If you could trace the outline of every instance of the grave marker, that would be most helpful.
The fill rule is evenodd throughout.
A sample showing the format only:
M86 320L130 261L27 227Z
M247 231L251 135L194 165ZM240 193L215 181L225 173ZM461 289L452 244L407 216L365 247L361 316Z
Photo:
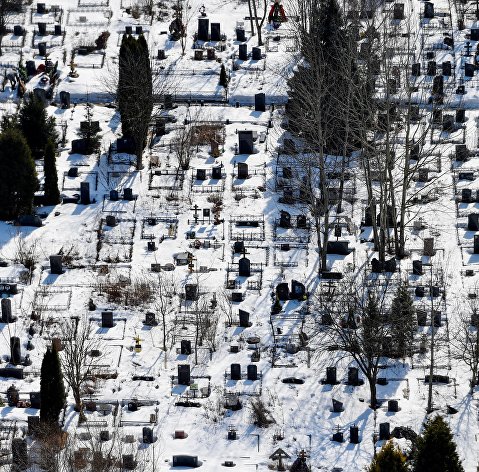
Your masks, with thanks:
M477 213L473 213L468 215L468 221L467 230L470 231L479 231L479 214Z
M101 313L101 327L104 328L113 328L114 326L113 316L113 312L109 311L105 311Z
M253 154L254 150L253 145L253 131L238 131L239 149L239 154Z
M197 300L199 295L198 290L198 285L196 284L186 284L185 287L185 300L189 301L193 301Z
M239 45L238 56L240 61L241 60L245 61L248 59L247 44L245 43Z
M413 269L412 274L415 275L423 275L423 270L422 261L420 260L413 260Z
M251 273L251 266L250 261L248 258L244 257L239 260L239 276L244 277L250 277Z
M245 311L241 309L239 311L239 326L242 328L247 328L251 326L253 324L249 321L250 317L250 313Z
M231 380L241 380L241 365L239 364L233 363L235 364L231 364L230 368L230 372Z
M262 59L262 52L260 47L253 47L252 50L252 60L258 61Z
M238 179L242 179L241 180L249 178L248 177L248 165L245 163L240 162L239 164L238 162Z
M279 300L281 301L285 301L289 300L289 287L287 283L281 283L277 285L276 290L276 294Z
M189 386L191 382L190 371L190 365L188 364L182 364L178 365L178 384L180 385L184 385Z
M2 298L1 301L1 322L4 323L10 323L15 322L17 318L13 316L12 315L12 306L11 299L9 298Z
M379 440L389 440L390 438L390 423L388 422L384 423L380 423L379 426Z
M18 337L10 337L10 363L14 365L17 365L21 363L21 349L20 338Z
M62 261L62 256L60 255L51 255L49 259L50 261L50 273L56 275L63 274Z
M208 41L208 36L209 36L208 32L209 28L209 19L205 18L199 18L198 21L198 30L197 39L201 41Z
M181 340L180 343L180 353L183 355L190 355L192 352L191 340Z
M220 23L211 23L211 29L210 40L216 42L221 41L221 27Z
M85 205L87 205L91 203L90 198L90 186L89 182L81 182L80 187L80 204Z
M257 93L259 94L255 94L255 111L264 112L266 111L265 97L265 93Z

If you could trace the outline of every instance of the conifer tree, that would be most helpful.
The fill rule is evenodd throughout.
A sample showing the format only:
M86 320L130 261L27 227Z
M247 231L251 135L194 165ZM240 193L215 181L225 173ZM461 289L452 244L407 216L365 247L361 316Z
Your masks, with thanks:
M441 416L438 416L433 419L430 419L426 424L422 435L417 438L416 445L416 450L414 456L414 463L413 472L436 472L440 471L455 472L464 472L464 469L459 458L453 436L449 427Z
M44 201L46 205L56 205L60 200L60 193L58 187L58 180L56 164L55 147L54 143L49 139L45 148L44 161Z
M407 472L408 468L406 465L406 456L397 448L395 448L392 442L388 441L374 459L366 472Z
M412 298L406 284L400 284L395 297L392 302L390 319L391 325L391 332L394 348L394 352L390 354L400 357L406 356L410 352L414 334L416 330L415 310Z
M48 427L57 428L60 413L64 407L66 397L60 361L57 351L52 348L48 348L44 356L42 363L41 370L40 388L42 403L41 401L40 420Z
M226 71L224 64L221 65L220 74L219 85L224 87L225 89L228 85L228 79Z
M34 158L41 157L47 143L50 140L56 141L58 137L55 127L55 121L54 117L49 117L41 100L30 94L28 98L24 102L19 112L19 126L30 148Z
M31 214L32 210L34 193L38 188L38 183L35 168L35 164L32 158L30 149L25 139L20 132L20 131L14 128L7 128L0 136L0 219L13 219L22 214Z

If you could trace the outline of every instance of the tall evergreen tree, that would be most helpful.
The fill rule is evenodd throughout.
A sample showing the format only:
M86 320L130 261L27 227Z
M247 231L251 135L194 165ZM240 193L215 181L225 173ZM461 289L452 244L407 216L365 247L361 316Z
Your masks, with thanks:
M440 471L449 472L464 472L464 469L459 458L453 436L449 427L441 416L438 416L433 419L430 419L426 424L422 435L417 438L416 445L416 450L414 456L414 463L413 472L436 472Z
M117 94L118 106L121 117L123 136L133 140L135 145L135 152L137 159L137 169L142 168L142 155L146 142L149 124L153 108L153 92L152 75L148 47L143 34L137 40L130 35L123 35L119 57L119 73Z
M25 139L20 132L20 131L14 128L9 128L0 135L0 219L13 219L22 214L29 214L32 212L34 192L39 188L35 168L35 164L32 158L30 149Z
M52 348L48 348L43 359L41 368L40 389L42 402L41 403L40 418L41 422L48 426L55 428L57 427L60 413L64 407L66 397L60 361L57 351Z
M389 353L391 355L401 357L408 355L410 353L414 334L416 331L415 309L413 303L413 301L406 284L400 284L396 294L392 302L390 318L392 342L393 346L393 352Z
M55 121L54 117L49 117L42 101L37 98L31 93L28 98L24 102L19 112L19 126L32 152L34 159L42 156L46 145L49 140L57 141L58 135L55 128Z
M408 468L406 465L406 456L397 448L395 448L392 442L388 441L374 459L366 472L407 472Z
M44 159L44 201L46 205L54 205L60 202L60 193L58 187L58 180L56 164L55 147L54 143L49 139L45 148Z
M224 64L221 65L220 74L219 85L224 87L225 89L228 85L228 78Z

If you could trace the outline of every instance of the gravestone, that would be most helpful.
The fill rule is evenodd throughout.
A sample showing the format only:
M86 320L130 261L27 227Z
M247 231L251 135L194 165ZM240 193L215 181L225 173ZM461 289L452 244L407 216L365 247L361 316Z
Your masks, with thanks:
M248 177L248 165L245 163L239 162L237 168L238 166L238 179L247 179Z
M349 442L353 444L359 444L359 430L358 426L354 425L351 425L350 427Z
M213 41L218 42L216 41L221 41L221 27L220 23L211 23L211 29L210 40Z
M39 22L38 25L38 35L41 36L45 36L47 33L47 24L43 22Z
M307 219L305 215L299 215L297 216L296 227L299 229L307 229Z
M427 65L427 69L426 74L429 76L435 76L436 74L437 66L436 61L428 61Z
M26 65L27 75L30 76L35 75L36 73L36 68L35 61L33 60L28 60L27 62L26 60Z
M344 411L343 403L333 398L332 400L333 408L333 412L338 413L339 413Z
M420 260L413 260L413 267L412 274L415 275L423 275L423 268L422 261Z
M17 365L21 363L21 349L20 338L18 337L10 337L10 363L14 365Z
M334 432L332 437L332 441L341 443L344 441L343 432L339 431L335 431L337 432ZM334 400L333 401L334 403Z
M133 193L133 189L131 188L124 188L123 191L123 200L130 201L134 200Z
M468 160L469 158L469 151L466 144L460 144L455 146L455 159L458 161L464 162Z
M247 380L254 381L258 380L257 366L253 364L251 364L247 366Z
M430 290L431 297L435 298L440 296L440 290L439 286L432 286L431 285Z
M182 364L178 365L178 384L180 385L184 385L189 386L191 382L190 371L190 365L188 364Z
M470 231L479 231L479 213L473 213L468 215L468 221L467 230Z
M13 438L11 447L12 449L12 472L18 472L27 470L29 466L28 459L28 452L27 443L26 439L17 438Z
M157 326L158 324L158 322L156 320L156 318L155 313L151 312L147 312L145 315L145 319L144 324L147 326Z
M452 115L446 114L448 115L443 115L442 125L442 129L443 131L452 132L454 131L454 116Z
M180 343L180 353L183 355L191 355L192 351L191 340L181 340Z
M257 93L259 94L255 94L255 111L264 112L266 111L265 97L265 93Z
M472 189L466 188L461 190L461 202L468 203L469 203L473 202L472 195Z
M431 238L424 238L424 243L423 254L426 256L434 256L436 252L434 248L434 238L430 237Z
M444 61L442 64L442 75L448 77L452 75L452 66L450 61Z
M388 400L388 412L399 412L398 400Z
M236 31L236 41L243 42L247 41L246 40L245 28L236 28L235 33Z
M434 4L431 2L425 2L424 5L424 18L426 19L430 19L434 18Z
M197 456L183 455L174 455L173 458L172 463L173 461L173 467L192 467L194 468L199 467L200 464Z
M243 253L245 249L244 242L242 241L235 241L233 247L234 253Z
M9 298L2 298L1 301L1 322L4 323L10 323L15 322L17 318L12 315L12 308L11 299Z
M131 35L133 33L133 29L132 25L126 25L125 28L125 34L127 35Z
M352 251L353 250L348 247L349 245L349 241L328 241L327 250L327 254L349 255Z
M110 440L110 431L108 430L101 430L99 435L100 441L105 442Z
M160 120L156 120L155 132L156 136L162 136L166 134L166 121L163 119L158 119Z
M62 109L66 109L70 108L71 101L70 100L70 93L66 91L60 91L60 94L59 94L62 107Z
M396 272L397 264L395 257L392 257L392 258L384 262L384 268L385 272L389 272L392 273Z
M325 383L331 385L335 385L338 383L337 380L337 371L336 367L327 367L326 370L326 378Z
M254 152L253 143L253 131L238 131L239 150L239 154L251 154Z
M196 49L198 50L194 50L194 60L199 61L203 60L204 56L204 50L200 49Z
M394 3L393 14L393 19L396 20L402 20L405 18L404 15L404 4L402 3L396 3L395 5Z
M59 36L62 35L62 31L61 26L60 24L55 24L54 27L54 34L55 36Z
M14 28L14 36L23 36L23 27L20 25L15 25Z
M109 197L111 201L118 201L119 199L119 194L117 190L113 189L111 190L110 191L110 197Z
M124 138L118 138L116 141L116 149L117 153L121 153L134 154L135 152L135 144L133 139L131 138L126 138L122 137Z
M379 426L379 440L389 440L390 438L390 423L388 422L384 423L380 423Z
M252 50L252 60L259 61L257 60L261 60L262 56L262 53L261 48L257 47L253 47Z
M85 205L87 205L91 203L90 198L90 186L89 182L81 182L80 187L80 204Z
M295 280L291 280L291 289L290 298L294 300L304 300L306 296L306 290L304 284L301 283Z
M466 122L466 115L465 110L464 108L460 108L455 111L455 121L458 123L462 123Z
M38 44L38 51L40 56L46 56L47 44L45 42L41 42L39 43Z
M365 208L365 223L364 221L365 226L372 226L373 224L373 216L372 207L369 206Z
M201 41L208 41L209 37L209 19L205 18L199 18L198 21L198 30L197 39Z
M241 365L239 364L233 363L235 364L231 364L230 368L231 376L231 380L241 380Z
M441 75L439 75L434 77L433 82L432 93L435 94L443 95L444 77Z
M196 172L196 180L202 181L206 180L206 169L197 169Z
M105 222L106 226L113 227L114 227L117 225L117 221L115 216L113 215L107 215L105 219Z
M244 44L240 44L239 47L238 56L240 61L241 60L246 61L248 58L247 45L245 42Z
M50 261L50 273L53 274L58 275L63 273L64 272L62 266L62 256L60 255L53 255L49 257Z
M474 254L479 254L479 235L474 235ZM3 320L3 315L2 317L2 322Z
M143 27L140 25L136 25L135 29L135 33L138 35L144 34L143 33Z
M44 3L37 3L37 14L45 14L46 12L46 4Z
M12 384L7 390L6 394L7 396L7 402L8 406L11 406L16 407L19 401L19 390Z
M348 379L347 381L348 385L356 386L360 385L359 376L359 372L358 368L354 367L349 367L348 370Z
M464 76L466 77L470 77L470 78L474 77L474 74L476 67L474 64L470 63L465 63L464 66Z
M412 66L411 75L415 77L417 77L421 75L421 64L419 63L413 63Z
M159 51L158 49L157 59L160 60L165 60L166 58L165 50L164 49L160 49Z
M222 178L222 167L220 166L215 166L213 167L212 168L212 179L219 180Z
M287 283L281 283L277 285L276 290L276 294L278 298L280 301L284 301L289 300L289 287Z
M253 324L249 321L250 319L250 313L240 309L239 312L239 326L242 328L247 328L251 326Z
M143 427L142 432L142 437L143 443L147 444L151 444L154 443L154 439L153 432L152 428L148 427Z
M113 316L113 312L109 311L105 311L101 313L101 327L104 328L113 328L114 326Z
M242 277L250 277L251 275L251 266L250 261L248 258L244 257L239 260L239 276Z
M29 394L31 407L36 409L40 409L41 407L41 393L39 392L30 392Z
M134 458L133 454L126 454L122 455L122 465L123 469L128 470L133 470L135 469L137 464Z
M427 322L427 312L424 310L416 310L416 314L418 326L426 326Z
M196 284L186 284L185 287L185 300L188 301L194 301L198 299L198 285Z
M238 303L243 301L244 297L242 292L234 292L231 294L231 298L232 302Z
M287 212L281 209L280 214L279 227L282 228L291 228L291 215Z

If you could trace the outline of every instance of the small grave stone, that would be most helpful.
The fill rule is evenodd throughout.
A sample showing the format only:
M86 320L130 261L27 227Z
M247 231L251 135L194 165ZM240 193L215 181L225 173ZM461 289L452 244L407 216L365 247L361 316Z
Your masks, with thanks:
M29 394L31 407L36 409L40 409L41 407L41 393L39 392L30 392Z
M157 59L160 60L165 60L166 58L165 50L164 49L160 49L159 51L158 49Z
M191 382L190 371L190 365L188 364L182 364L178 365L178 384L180 385L184 385L189 386Z
M196 172L196 180L202 181L206 180L206 169L197 169Z
M426 19L430 19L434 18L434 4L431 2L425 2L424 5L424 18Z
M197 456L183 455L174 455L172 459L173 465L173 467L192 467L194 468L199 467L200 464Z
M413 267L412 274L415 275L423 275L423 270L422 261L420 260L413 260Z
M461 190L461 202L467 203L471 203L473 201L472 196L472 190L468 188L466 188Z
M385 272L389 272L392 273L396 272L397 264L396 260L393 256L392 258L386 261L385 260L384 267Z
M444 78L442 75L438 75L434 77L433 82L432 93L434 94L443 95Z
M196 284L186 284L185 287L185 300L189 301L193 301L198 299L198 285Z
M35 75L36 73L36 68L35 61L31 60L27 60L26 63L27 75L30 76Z
M257 47L253 47L252 50L252 60L253 60L257 61L262 59L262 53L261 48Z
M470 231L479 231L479 213L473 213L468 215L468 221L467 230Z
M233 247L234 253L243 253L245 250L245 246L243 241L235 241Z
M216 59L216 55L215 50L214 48L207 48L206 53L207 51L207 59L210 60L214 60Z
M57 352L61 352L63 349L62 341L61 338L57 337L56 337L52 339L52 348Z
M440 290L439 286L431 286L430 290L431 294L431 297L435 298L440 296Z
M198 21L198 30L197 39L201 41L208 41L209 37L208 30L209 32L209 19L205 18L199 18Z
M125 28L125 34L127 35L131 35L133 31L132 25L126 25Z
M12 317L12 306L11 299L9 298L2 298L1 301L1 322L4 323L11 323L16 321L16 317Z
M424 238L424 243L423 254L426 256L434 256L436 252L434 248L434 238Z
M117 190L113 189L111 190L110 191L110 200L113 201L118 201L119 199L119 194Z
M280 214L279 227L284 228L291 228L291 215L287 212L281 209Z
M297 223L296 225L298 229L307 229L307 219L305 215L298 215L297 218Z
M156 318L155 313L151 312L147 312L145 315L145 319L144 324L147 326L155 326L159 323L156 320Z
M427 69L426 74L429 76L434 76L436 75L437 67L436 61L428 61L427 65Z
M212 179L219 180L222 178L222 172L221 174L222 168L221 166L214 166L212 169Z
M15 25L14 28L14 36L23 36L23 31L24 31L22 26L20 25Z
M230 370L231 374L231 380L241 380L241 366L242 365L234 363L236 364L231 364Z
M44 3L37 3L37 14L45 14L46 12L46 4Z
M289 300L289 287L287 283L281 283L277 285L276 290L276 294L278 298L280 301L284 301Z
M113 215L107 215L105 219L105 224L110 227L114 227L117 225L117 221L115 216Z
M443 115L442 123L442 127L443 131L449 132L453 132L454 130L454 115L452 115L446 114L448 115Z
M29 466L28 459L28 452L27 443L26 439L17 438L13 438L11 447L12 449L12 472L18 472L27 470Z
M258 380L257 366L253 364L251 364L247 366L247 380L254 381Z
M474 75L476 67L474 64L470 63L465 63L464 66L464 76L466 77L470 77L470 78L474 77Z
M53 255L49 257L50 261L50 273L53 274L58 275L63 273L62 260L62 256L60 255Z
M425 296L425 287L421 286L417 286L416 288L415 286L415 296L421 298Z
M136 25L135 29L135 33L138 35L144 34L143 33L143 27L140 25Z
M353 444L359 444L359 430L358 426L354 425L350 426L349 442Z
M469 151L466 144L460 144L455 146L455 159L458 161L464 162L468 160L469 158Z
M333 398L332 400L333 408L333 412L338 413L339 413L344 411L343 403Z
M479 235L474 235L474 254L479 254ZM2 318L3 320L3 317Z
M134 154L135 152L135 144L133 139L129 138L118 138L116 142L116 147L117 153L121 153Z
M148 427L143 427L142 434L143 443L147 444L151 444L154 443L154 439L153 432L152 428Z
M183 355L191 355L192 351L191 340L181 340L180 343L180 353Z
M99 435L100 441L105 442L110 440L110 432L107 430L102 430Z
M38 51L40 56L46 56L47 44L45 42L41 42L39 43L38 44Z
M419 63L413 63L412 66L411 75L415 77L417 77L421 75L421 64Z
M211 29L210 40L213 41L218 42L216 41L221 41L221 27L220 23L211 23Z
M452 75L452 66L450 61L444 61L442 64L442 75L448 77Z
M240 309L239 312L239 326L243 328L247 328L251 326L252 324L250 321L250 313Z
M466 115L465 110L464 108L460 108L455 111L455 121L458 123L462 123L466 122Z
M133 189L131 188L124 188L123 191L123 200L130 201L131 201L134 199L133 194Z
M390 423L388 422L384 423L380 423L379 426L379 440L389 440L390 438Z
M60 24L56 24L55 26L54 24L54 35L57 36L61 36L62 34L62 29Z
M14 365L17 365L21 363L21 349L20 338L18 337L10 337L10 363Z
M134 458L133 454L125 454L127 455L122 455L122 463L123 469L128 470L133 470L135 469L137 464Z
M238 131L239 149L239 154L253 154L254 150L253 145L253 131Z
M245 28L236 28L235 33L236 31L236 41L243 42L247 41L246 40Z
M388 412L399 412L399 408L398 401L396 400L388 400Z
M328 241L327 250L328 255L329 254L348 255L353 251L348 247L349 245L349 241Z
M194 50L194 60L201 61L203 60L204 56L204 50L200 49L196 49L198 50Z
M250 277L251 275L251 264L249 259L245 257L244 257L239 260L239 276L244 277Z
M396 20L404 20L404 4L402 3L395 3L393 9L393 19Z
M113 312L109 311L105 311L101 313L101 327L104 328L113 328L114 326L113 316Z
M306 290L304 284L301 283L295 280L291 280L291 287L290 298L294 300L304 300L306 295Z
M425 310L416 310L416 314L418 325L419 326L426 326L427 322L427 314Z
M90 183L88 182L81 182L80 187L80 204L85 205L87 205L91 203L90 198Z
M43 22L39 22L38 25L38 35L41 36L46 36L47 30L47 24Z
M259 94L255 94L255 111L264 112L266 111L265 94L266 93L257 93Z
M245 43L239 45L239 50L238 54L239 60L245 61L248 59L247 44Z
M338 383L337 380L337 371L336 367L327 367L326 370L326 378L325 383L331 385L335 385Z
M248 177L248 165L245 163L240 163L242 162L238 163L238 179L242 179L241 180L249 178Z
M16 407L19 401L19 390L12 384L7 390L6 394L7 396L7 404L10 406Z
M170 94L165 94L164 97L164 109L166 110L173 109L173 96Z
M354 367L349 367L348 370L348 382L347 380L348 385L356 386L360 385L359 376L359 372L358 368Z
M334 432L332 437L332 441L341 443L344 441L343 432L339 431L335 432Z
M231 298L232 302L238 303L243 301L244 297L242 292L234 292L231 294Z
M71 105L70 98L70 93L66 91L60 91L59 97L60 95L60 100L62 107L62 109L66 109L70 108L70 103Z

